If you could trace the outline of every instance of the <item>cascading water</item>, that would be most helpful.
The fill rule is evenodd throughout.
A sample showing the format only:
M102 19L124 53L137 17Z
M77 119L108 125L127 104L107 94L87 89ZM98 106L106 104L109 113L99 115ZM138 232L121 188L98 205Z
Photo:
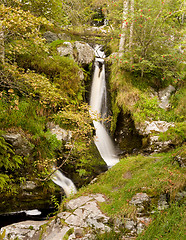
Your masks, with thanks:
M65 175L60 172L62 171L56 170L52 175L51 180L52 178L52 181L63 189L67 197L68 197L76 193L77 191L77 190L73 182L68 178L64 176Z
M94 119L98 114L103 120L107 114L107 100L105 76L105 66L103 57L104 58L105 57L104 52L100 51L100 49L98 45L97 45L95 49L96 58L95 61L95 68L94 72L92 85L91 89L90 104L91 109L90 111L91 117ZM114 165L119 162L113 143L104 125L104 123L97 120L93 120L93 123L96 130L96 136L94 141L97 148L100 153L101 156L106 163L108 167L112 167Z

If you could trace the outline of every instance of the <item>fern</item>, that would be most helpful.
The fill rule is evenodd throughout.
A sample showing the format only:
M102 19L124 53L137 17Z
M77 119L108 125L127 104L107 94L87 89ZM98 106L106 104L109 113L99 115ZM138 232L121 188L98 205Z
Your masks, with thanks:
M4 138L1 135L0 137L0 168L4 168L6 170L12 170L20 168L21 163L22 165L23 159L21 156L15 155L15 153L12 149L10 144L6 142Z

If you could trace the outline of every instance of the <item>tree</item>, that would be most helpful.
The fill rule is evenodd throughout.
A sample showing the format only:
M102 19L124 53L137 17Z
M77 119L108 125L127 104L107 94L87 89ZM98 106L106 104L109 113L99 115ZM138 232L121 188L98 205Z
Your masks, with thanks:
M0 63L4 63L4 35L2 22L0 20Z
M128 22L126 21L129 7L129 0L127 0L123 2L123 16L122 25L121 29L122 27L122 32L119 44L119 56L120 58L123 54L124 50L124 46L126 39L126 31L127 31L126 29Z
M1 39L0 37L1 43L1 58L3 60L5 52L11 56L14 52L24 52L33 50L33 47L39 51L46 51L47 49L45 44L45 40L41 37L40 28L41 25L46 25L50 26L51 25L45 18L33 16L30 12L22 10L18 7L14 8L10 7L7 7L1 3L0 8L0 27Z
M180 0L173 1L173 0L162 1L152 0L140 0L136 1L130 0L132 1L123 1L123 13L121 18L121 4L116 5L115 13L118 17L114 19L111 14L107 16L111 18L111 21L116 23L116 27L118 22L122 22L121 29L118 54L120 58L123 54L123 64L119 64L125 69L134 71L141 74L142 78L145 73L146 77L153 76L154 80L157 84L157 87L164 84L166 79L167 83L172 81L176 78L180 78L181 77L176 66L183 61L184 56L181 56L181 52L179 52L178 47L184 37L180 34L184 28L184 21L182 20L186 1ZM118 30L115 26L115 36L118 36ZM114 8L110 6L110 11Z

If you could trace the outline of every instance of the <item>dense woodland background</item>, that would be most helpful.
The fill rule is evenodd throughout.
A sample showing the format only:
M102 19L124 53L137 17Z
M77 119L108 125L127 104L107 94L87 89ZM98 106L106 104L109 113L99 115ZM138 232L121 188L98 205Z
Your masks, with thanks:
M59 56L56 49L66 41L58 39L49 44L44 37L45 32L50 31L56 34L65 34L71 38L70 42L79 41L88 42L92 47L96 44L101 44L106 54L107 76L110 101L110 132L114 137L118 124L118 116L122 122L128 115L136 128L146 121L159 121L174 122L174 126L164 133L160 134L161 141L172 141L172 149L154 156L158 161L153 162L154 155L145 156L140 154L130 157L131 151L126 152L118 166L101 178L98 184L85 191L104 193L114 201L103 210L113 216L122 215L124 211L128 214L132 214L133 209L127 208L127 200L144 185L148 188L149 194L156 195L166 192L169 196L172 202L170 209L162 216L157 214L155 222L150 231L164 236L164 239L177 239L178 232L183 233L183 205L174 205L174 198L176 193L184 189L184 168L180 167L177 159L181 158L184 166L185 162L185 80L186 76L185 67L186 56L185 45L185 13L186 7L185 0L128 0L124 1L96 0L72 0L68 1L52 0L1 0L0 9L0 192L1 199L16 198L19 194L21 184L28 180L32 180L52 195L55 191L55 185L50 181L44 181L50 172L53 163L58 162L58 166L62 164L61 170L65 171L74 181L78 187L84 186L96 176L95 166L101 165L104 169L104 163L99 163L100 157L93 143L94 131L88 109L88 99L92 74L92 64L86 66L78 65L72 58ZM26 157L15 153L15 149L2 136L7 133L19 133L28 140L32 151L32 157ZM69 147L55 138L46 127L48 122L54 122L64 129L72 131L72 138ZM170 99L170 106L167 110L160 108L158 97L155 93L170 85L174 86L175 90ZM122 171L132 171L134 178L128 185L121 186ZM158 230L158 224L165 222L171 220L169 232ZM109 190L114 184L122 188L123 194L120 199L116 194ZM144 136L140 152L145 148L148 139ZM112 174L118 175L116 179L109 183ZM80 71L84 71L84 81L80 77ZM153 239L144 237L140 239Z

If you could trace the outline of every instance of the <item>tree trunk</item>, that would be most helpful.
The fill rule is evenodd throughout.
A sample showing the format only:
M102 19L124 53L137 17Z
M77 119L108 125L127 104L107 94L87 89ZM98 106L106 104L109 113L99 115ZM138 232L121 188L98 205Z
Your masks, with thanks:
M128 11L129 4L129 0L125 0L123 3L123 15L122 28L121 26L122 32L119 45L119 56L120 58L123 54L124 50L124 46L126 39L126 22L123 20L126 20L126 18Z
M131 65L133 62L132 50L133 40L133 31L134 25L133 21L134 13L134 0L131 0L131 4L130 8L132 17L132 21L130 26L130 30L129 45L129 51L131 55Z
M5 53L4 46L4 35L2 23L0 20L0 63L3 63L4 64Z

